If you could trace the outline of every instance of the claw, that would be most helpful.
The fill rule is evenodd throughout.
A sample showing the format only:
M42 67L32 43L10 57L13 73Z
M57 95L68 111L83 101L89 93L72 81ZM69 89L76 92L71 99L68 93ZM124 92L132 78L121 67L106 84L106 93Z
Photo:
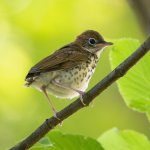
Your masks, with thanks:
M63 121L61 121L62 120L58 117L57 116L57 111L55 109L54 113L53 117L54 115L54 119L55 118L59 121L61 122L59 124L61 127L63 123Z
M53 117L60 121L60 118L57 117L57 112L55 111L53 116L55 116Z
M84 91L76 90L75 91L79 93L80 97L80 100L84 107L86 105L83 100L83 95L86 93Z
M82 95L83 97L82 93L80 96L80 100L84 107L86 105L83 100L83 99Z
M75 90L79 93L80 97L80 100L84 107L86 105L83 100L83 96L85 93L85 92L77 90Z

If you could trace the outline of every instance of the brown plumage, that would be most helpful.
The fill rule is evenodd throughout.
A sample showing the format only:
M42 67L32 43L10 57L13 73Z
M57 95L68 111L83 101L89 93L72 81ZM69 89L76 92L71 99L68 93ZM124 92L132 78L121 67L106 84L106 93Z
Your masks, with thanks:
M34 66L33 66L29 72L26 77L26 79L39 75L41 73L51 71L66 69L74 67L85 61L87 61L89 53L82 49L77 45L73 44L70 44L58 50L51 55L50 55L39 62Z
M52 108L55 113L55 117L56 115L56 111L49 98L47 93L51 93L55 95L56 96L64 98L72 98L76 96L80 95L81 99L81 102L84 104L82 97L83 94L87 87L91 77L94 72L97 63L100 57L100 54L104 48L105 47L112 44L111 42L106 42L103 38L98 32L91 30L87 30L77 37L75 41L59 49L49 56L45 58L32 67L27 75L25 80L27 81L26 85L31 86L38 89L39 90L44 92L49 101Z

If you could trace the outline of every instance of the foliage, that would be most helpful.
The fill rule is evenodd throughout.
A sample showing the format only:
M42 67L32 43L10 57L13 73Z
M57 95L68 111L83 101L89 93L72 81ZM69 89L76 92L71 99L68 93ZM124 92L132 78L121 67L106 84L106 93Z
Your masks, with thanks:
M87 137L89 138L80 135L64 134L58 131L53 131L50 133L34 146L31 150L75 150L79 149L77 150L149 150L150 148L150 143L147 138L143 135L137 132L131 130L119 131L119 130L115 128L106 132L97 139L99 140L94 139Z
M141 111L142 112L146 112L150 120L150 114L149 116L150 108L150 55L149 53L143 58L134 66L127 73L123 78L117 81L120 92L124 99L127 105L135 110ZM114 68L120 63L128 57L131 53L137 49L140 44L139 41L131 39L122 39L117 41L116 40L115 44L112 49L111 54L110 60L112 68Z
M104 150L101 146L99 142L91 138L82 136L80 135L64 134L58 131L54 131L50 133L37 144L31 149L34 150L44 150L42 149L49 150L90 150L92 149L97 150Z
M118 129L112 129L106 132L102 135L101 134L100 138L97 140L101 143L105 150L149 150L150 148L150 143L146 137L145 136L145 135L139 133L134 131L130 130L119 131Z

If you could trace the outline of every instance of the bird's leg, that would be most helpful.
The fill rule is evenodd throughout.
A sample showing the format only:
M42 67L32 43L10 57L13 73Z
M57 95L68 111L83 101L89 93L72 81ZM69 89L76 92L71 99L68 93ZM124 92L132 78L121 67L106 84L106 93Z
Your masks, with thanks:
M61 120L57 117L56 113L57 115L57 110L55 108L49 97L47 93L46 88L44 85L41 89L46 97L48 101L53 112L54 113L54 117L58 119L59 120Z
M86 105L83 100L83 95L86 93L83 91L81 91L73 88L66 85L64 85L60 83L59 84L56 80L52 80L52 83L60 87L61 87L65 88L70 89L76 92L80 95L80 99L81 103L85 106Z
M71 90L72 88L72 90L77 92L78 94L79 92L80 98L81 103L85 106L86 105L83 100L83 95L86 93L83 91L81 91L70 87Z

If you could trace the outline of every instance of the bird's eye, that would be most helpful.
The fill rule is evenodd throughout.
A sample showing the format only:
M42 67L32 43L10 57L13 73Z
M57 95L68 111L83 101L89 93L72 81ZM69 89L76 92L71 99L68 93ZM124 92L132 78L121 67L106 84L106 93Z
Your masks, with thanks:
M90 45L95 45L96 44L96 40L93 38L89 38L89 41L88 41Z

